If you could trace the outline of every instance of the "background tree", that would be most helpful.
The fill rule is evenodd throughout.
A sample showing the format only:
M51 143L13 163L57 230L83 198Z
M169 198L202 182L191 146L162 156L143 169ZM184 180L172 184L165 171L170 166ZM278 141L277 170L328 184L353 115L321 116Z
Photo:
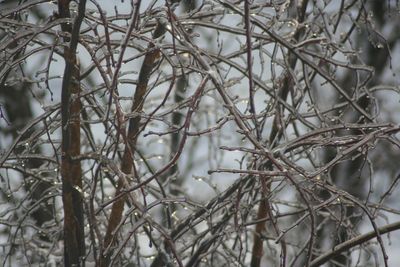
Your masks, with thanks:
M4 265L45 265L62 263L66 266L321 266L337 266L400 265L397 254L400 224L398 203L399 155L399 55L399 8L396 1L343 0L339 1L190 1L57 1L36 0L32 1L2 1L0 11L0 112L1 117L0 196L0 254Z

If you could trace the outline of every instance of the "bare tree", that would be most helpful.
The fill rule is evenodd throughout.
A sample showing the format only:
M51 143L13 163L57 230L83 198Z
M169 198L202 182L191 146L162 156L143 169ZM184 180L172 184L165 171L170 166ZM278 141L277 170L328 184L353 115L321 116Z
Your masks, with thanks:
M398 1L343 0L339 1L286 0L266 1L189 0L175 1L70 1L22 0L0 2L0 124L1 130L0 185L0 253L3 265L130 266L336 266L397 265L400 261L396 254L400 211L398 207L400 143L398 62L400 33L395 30L400 21Z

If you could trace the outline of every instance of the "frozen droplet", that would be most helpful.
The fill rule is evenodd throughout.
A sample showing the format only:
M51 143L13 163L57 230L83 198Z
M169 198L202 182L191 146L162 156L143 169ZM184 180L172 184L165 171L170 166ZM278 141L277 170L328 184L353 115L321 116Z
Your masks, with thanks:
M193 178L194 179L198 181L203 181L203 177L198 176L194 175L192 176Z
M78 186L74 186L75 191L76 190L81 194L83 194L83 192L82 188L81 188Z

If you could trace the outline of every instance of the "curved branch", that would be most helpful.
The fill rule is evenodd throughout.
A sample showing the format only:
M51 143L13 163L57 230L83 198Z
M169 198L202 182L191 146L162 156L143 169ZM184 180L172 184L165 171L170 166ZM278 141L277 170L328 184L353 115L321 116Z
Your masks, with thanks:
M374 238L379 234L380 235L400 229L400 221L394 223L386 225L382 227L378 228L378 232L374 230L344 242L341 244L335 247L330 251L320 256L311 262L310 266L320 266L334 257L345 251L347 251L351 248L358 245L362 244Z

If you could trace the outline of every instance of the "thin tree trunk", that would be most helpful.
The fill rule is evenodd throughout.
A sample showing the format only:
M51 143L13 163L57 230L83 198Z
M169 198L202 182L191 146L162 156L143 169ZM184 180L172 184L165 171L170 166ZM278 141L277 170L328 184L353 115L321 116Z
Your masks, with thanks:
M70 32L71 36L70 40L63 40L70 42L70 46L65 48L64 55L65 64L66 64L63 77L61 103L62 125L62 151L61 164L62 186L62 195L64 214L64 266L84 266L83 258L85 254L84 219L82 189L82 173L80 161L73 159L80 154L80 120L81 104L80 99L79 68L76 56L76 51L78 42L80 27L84 16L86 1L82 0L79 3L79 12L72 28L67 25L62 25L62 30ZM69 0L59 1L59 15L62 17L70 17L69 6Z
M256 224L256 228L253 237L253 247L252 252L251 267L257 267L261 266L261 260L263 253L263 245L262 232L266 231L265 224L264 220ZM270 219L272 223L272 218L270 218L271 213L269 200L268 199L268 195L270 191L271 184L267 179L269 178L265 177L260 180L262 188L262 195L263 199L259 204L257 216L257 220L266 219ZM277 105L276 111L269 139L269 145L272 147L276 146L283 133L283 129L284 125L281 125L282 111L280 105ZM289 92L293 86L289 71L287 71L282 77L279 90L278 91L278 97L285 101L286 101ZM307 8L308 0L304 0L300 5L296 6L296 14L298 22L303 22L304 20L306 8ZM288 59L290 68L294 69L298 58L294 54L289 54ZM281 242L282 246L282 261L286 262L286 245L283 238ZM302 34L302 30L297 30L293 39L300 40ZM262 168L270 169L272 165L268 164Z
M149 44L149 51L145 56L139 75L138 81L131 110L138 114L142 112L149 79L154 66L154 62L159 58L160 53L159 49L155 49L153 44ZM126 143L121 165L121 171L126 174L131 174L134 167L133 164L133 157L135 150L136 143L140 129L140 121L141 117L138 115L129 120L128 132L126 139ZM104 242L104 248L106 249L113 246L115 241L113 237L115 234L115 230L121 221L125 200L126 202L126 196L118 198L113 204ZM113 249L108 249L108 252L100 257L100 266L109 266ZM165 27L158 23L152 38L157 38L161 36L165 33ZM124 181L119 178L116 190L115 196L119 196L124 186Z

